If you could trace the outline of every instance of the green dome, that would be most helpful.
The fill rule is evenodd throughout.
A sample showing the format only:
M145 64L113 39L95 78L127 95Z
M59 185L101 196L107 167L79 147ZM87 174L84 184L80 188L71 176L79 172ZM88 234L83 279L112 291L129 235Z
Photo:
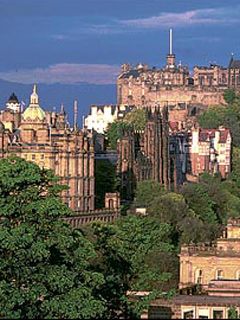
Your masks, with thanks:
M43 121L45 118L45 113L43 109L39 106L31 106L30 104L30 106L26 108L22 115L23 120L27 120L34 121L38 120Z

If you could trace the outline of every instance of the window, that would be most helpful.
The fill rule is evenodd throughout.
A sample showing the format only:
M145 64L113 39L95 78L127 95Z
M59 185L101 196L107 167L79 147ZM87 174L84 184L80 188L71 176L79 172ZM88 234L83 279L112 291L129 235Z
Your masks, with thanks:
M183 319L194 319L194 311L192 310L188 310L190 311L184 311L183 314Z
M32 160L35 160L36 158L37 157L33 154L32 156Z
M213 319L223 319L223 310L213 310Z
M202 284L203 277L203 273L201 269L197 269L199 270L196 270L195 280L196 284Z
M207 308L199 308L198 313L198 319L209 319L210 317L210 310Z
M42 154L41 157L42 161L44 158L44 154Z
M223 278L223 270L219 270L221 269L217 270L216 275L216 279L218 280L222 280Z
M109 209L113 209L114 207L114 203L113 199L109 199Z

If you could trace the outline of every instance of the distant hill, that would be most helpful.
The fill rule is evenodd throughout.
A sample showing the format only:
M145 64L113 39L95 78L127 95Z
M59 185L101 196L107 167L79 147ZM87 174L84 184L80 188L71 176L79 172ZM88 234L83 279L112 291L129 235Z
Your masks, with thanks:
M70 122L72 122L73 116L73 104L74 98L78 100L79 111L78 120L80 125L81 123L83 115L87 115L89 111L89 106L92 104L112 104L116 103L116 85L104 85L82 84L73 85L53 84L52 85L38 84L38 92L40 100L40 105L47 110L52 110L54 106L58 111L62 102L63 103L67 112L68 112ZM3 109L7 100L12 92L16 94L19 100L28 104L30 95L32 91L32 85L30 85L8 82L0 79L0 108Z

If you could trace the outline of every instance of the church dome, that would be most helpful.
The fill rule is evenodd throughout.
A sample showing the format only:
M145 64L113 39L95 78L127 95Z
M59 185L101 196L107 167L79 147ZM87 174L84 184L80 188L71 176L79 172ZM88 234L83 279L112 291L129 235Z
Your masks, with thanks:
M31 106L30 104L30 106L26 108L22 115L23 120L28 120L32 121L37 120L43 121L45 118L45 113L43 109L39 106Z
M31 95L30 99L30 103L28 107L25 110L22 115L23 120L28 121L43 121L45 118L45 114L44 110L40 107L37 92L37 87L35 84L33 88L33 92Z

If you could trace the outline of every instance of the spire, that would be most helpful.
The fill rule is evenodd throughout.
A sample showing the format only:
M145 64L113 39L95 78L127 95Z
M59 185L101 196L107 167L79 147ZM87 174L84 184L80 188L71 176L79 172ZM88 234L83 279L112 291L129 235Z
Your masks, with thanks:
M175 55L173 53L173 31L171 27L169 30L169 52L167 56L167 68L169 68L174 69L175 65Z
M60 114L65 114L65 110L64 105L62 102L60 109Z
M231 58L230 59L228 68L232 68L233 63L234 59L234 53L232 51L231 55Z
M173 53L173 37L172 28L170 28L169 33L169 55L172 55Z

